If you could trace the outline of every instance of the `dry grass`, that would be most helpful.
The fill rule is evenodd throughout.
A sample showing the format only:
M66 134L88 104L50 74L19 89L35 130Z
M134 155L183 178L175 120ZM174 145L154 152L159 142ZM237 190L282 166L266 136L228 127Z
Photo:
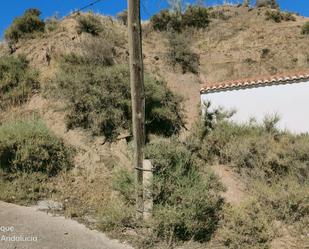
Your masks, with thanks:
M201 55L201 68L202 74L206 75L208 81L218 81L253 76L261 74L272 74L279 72L291 70L308 68L309 65L307 59L309 52L309 48L305 45L309 42L300 35L300 27L306 20L299 16L295 22L272 23L265 20L265 13L266 9L254 9L248 13L248 8L244 8L228 7L230 8L222 8L232 16L228 21L214 20L210 25L208 32L202 33L196 40L196 47L199 51ZM265 60L261 55L264 48L270 50L270 54ZM247 63L248 59L255 62L253 64Z

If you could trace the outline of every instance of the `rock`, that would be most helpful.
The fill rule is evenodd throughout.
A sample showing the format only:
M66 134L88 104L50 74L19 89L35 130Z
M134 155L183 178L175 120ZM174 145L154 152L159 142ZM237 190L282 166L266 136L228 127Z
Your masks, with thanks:
M43 200L38 202L36 207L34 207L38 210L43 211L48 211L50 210L55 211L59 211L63 210L63 205L62 203L51 200Z
M87 222L91 224L95 224L97 221L98 220L93 217L89 215L86 215L84 218Z

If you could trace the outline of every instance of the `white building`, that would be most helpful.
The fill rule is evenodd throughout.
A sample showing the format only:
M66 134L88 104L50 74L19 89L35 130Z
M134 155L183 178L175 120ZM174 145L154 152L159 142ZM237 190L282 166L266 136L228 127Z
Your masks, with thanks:
M222 107L227 110L235 109L236 113L232 118L233 121L240 122L247 122L252 118L260 122L264 119L266 115L272 115L277 114L281 119L279 123L279 128L288 130L295 133L302 133L309 132L309 71L284 75L279 76L263 77L259 79L249 79L226 82L206 84L201 90L201 98L202 104L206 101L210 101L212 108Z

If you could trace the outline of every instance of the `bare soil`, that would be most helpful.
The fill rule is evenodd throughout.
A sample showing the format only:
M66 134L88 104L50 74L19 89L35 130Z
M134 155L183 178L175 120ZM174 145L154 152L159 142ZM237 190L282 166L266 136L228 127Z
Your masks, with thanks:
M223 192L222 195L226 200L227 202L232 204L234 205L238 205L245 201L248 196L248 194L246 190L246 185L244 179L243 179L229 167L224 165L216 165L212 166L212 168L215 173L220 179L222 183L226 189L226 192Z

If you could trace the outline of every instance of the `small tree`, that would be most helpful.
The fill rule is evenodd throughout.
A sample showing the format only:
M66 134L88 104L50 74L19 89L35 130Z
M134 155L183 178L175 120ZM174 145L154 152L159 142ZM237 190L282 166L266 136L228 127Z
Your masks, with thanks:
M118 13L116 17L117 17L117 20L121 22L123 24L127 26L128 18L128 13L126 9L124 10L123 11Z
M302 28L302 32L300 33L304 34L309 35L309 21L305 23Z
M103 29L101 21L100 21L99 17L91 13L87 13L89 14L79 16L77 20L78 22L78 27L77 29L78 33L84 33L82 32L88 33L94 36L98 36L102 31Z
M39 89L38 74L33 70L29 67L29 63L25 56L21 55L17 57L9 56L5 56L0 58L0 111L5 110L8 106L12 106L24 103L33 93L33 91Z
M194 5L190 5L183 14L182 17L182 26L186 27L205 28L208 26L209 22L208 16L208 12L207 8L199 6Z
M45 26L45 25L44 21L40 19L41 12L37 9L30 9L26 10L23 16L15 18L12 24L5 32L5 39L11 44L17 43L19 39L36 32L44 32Z

